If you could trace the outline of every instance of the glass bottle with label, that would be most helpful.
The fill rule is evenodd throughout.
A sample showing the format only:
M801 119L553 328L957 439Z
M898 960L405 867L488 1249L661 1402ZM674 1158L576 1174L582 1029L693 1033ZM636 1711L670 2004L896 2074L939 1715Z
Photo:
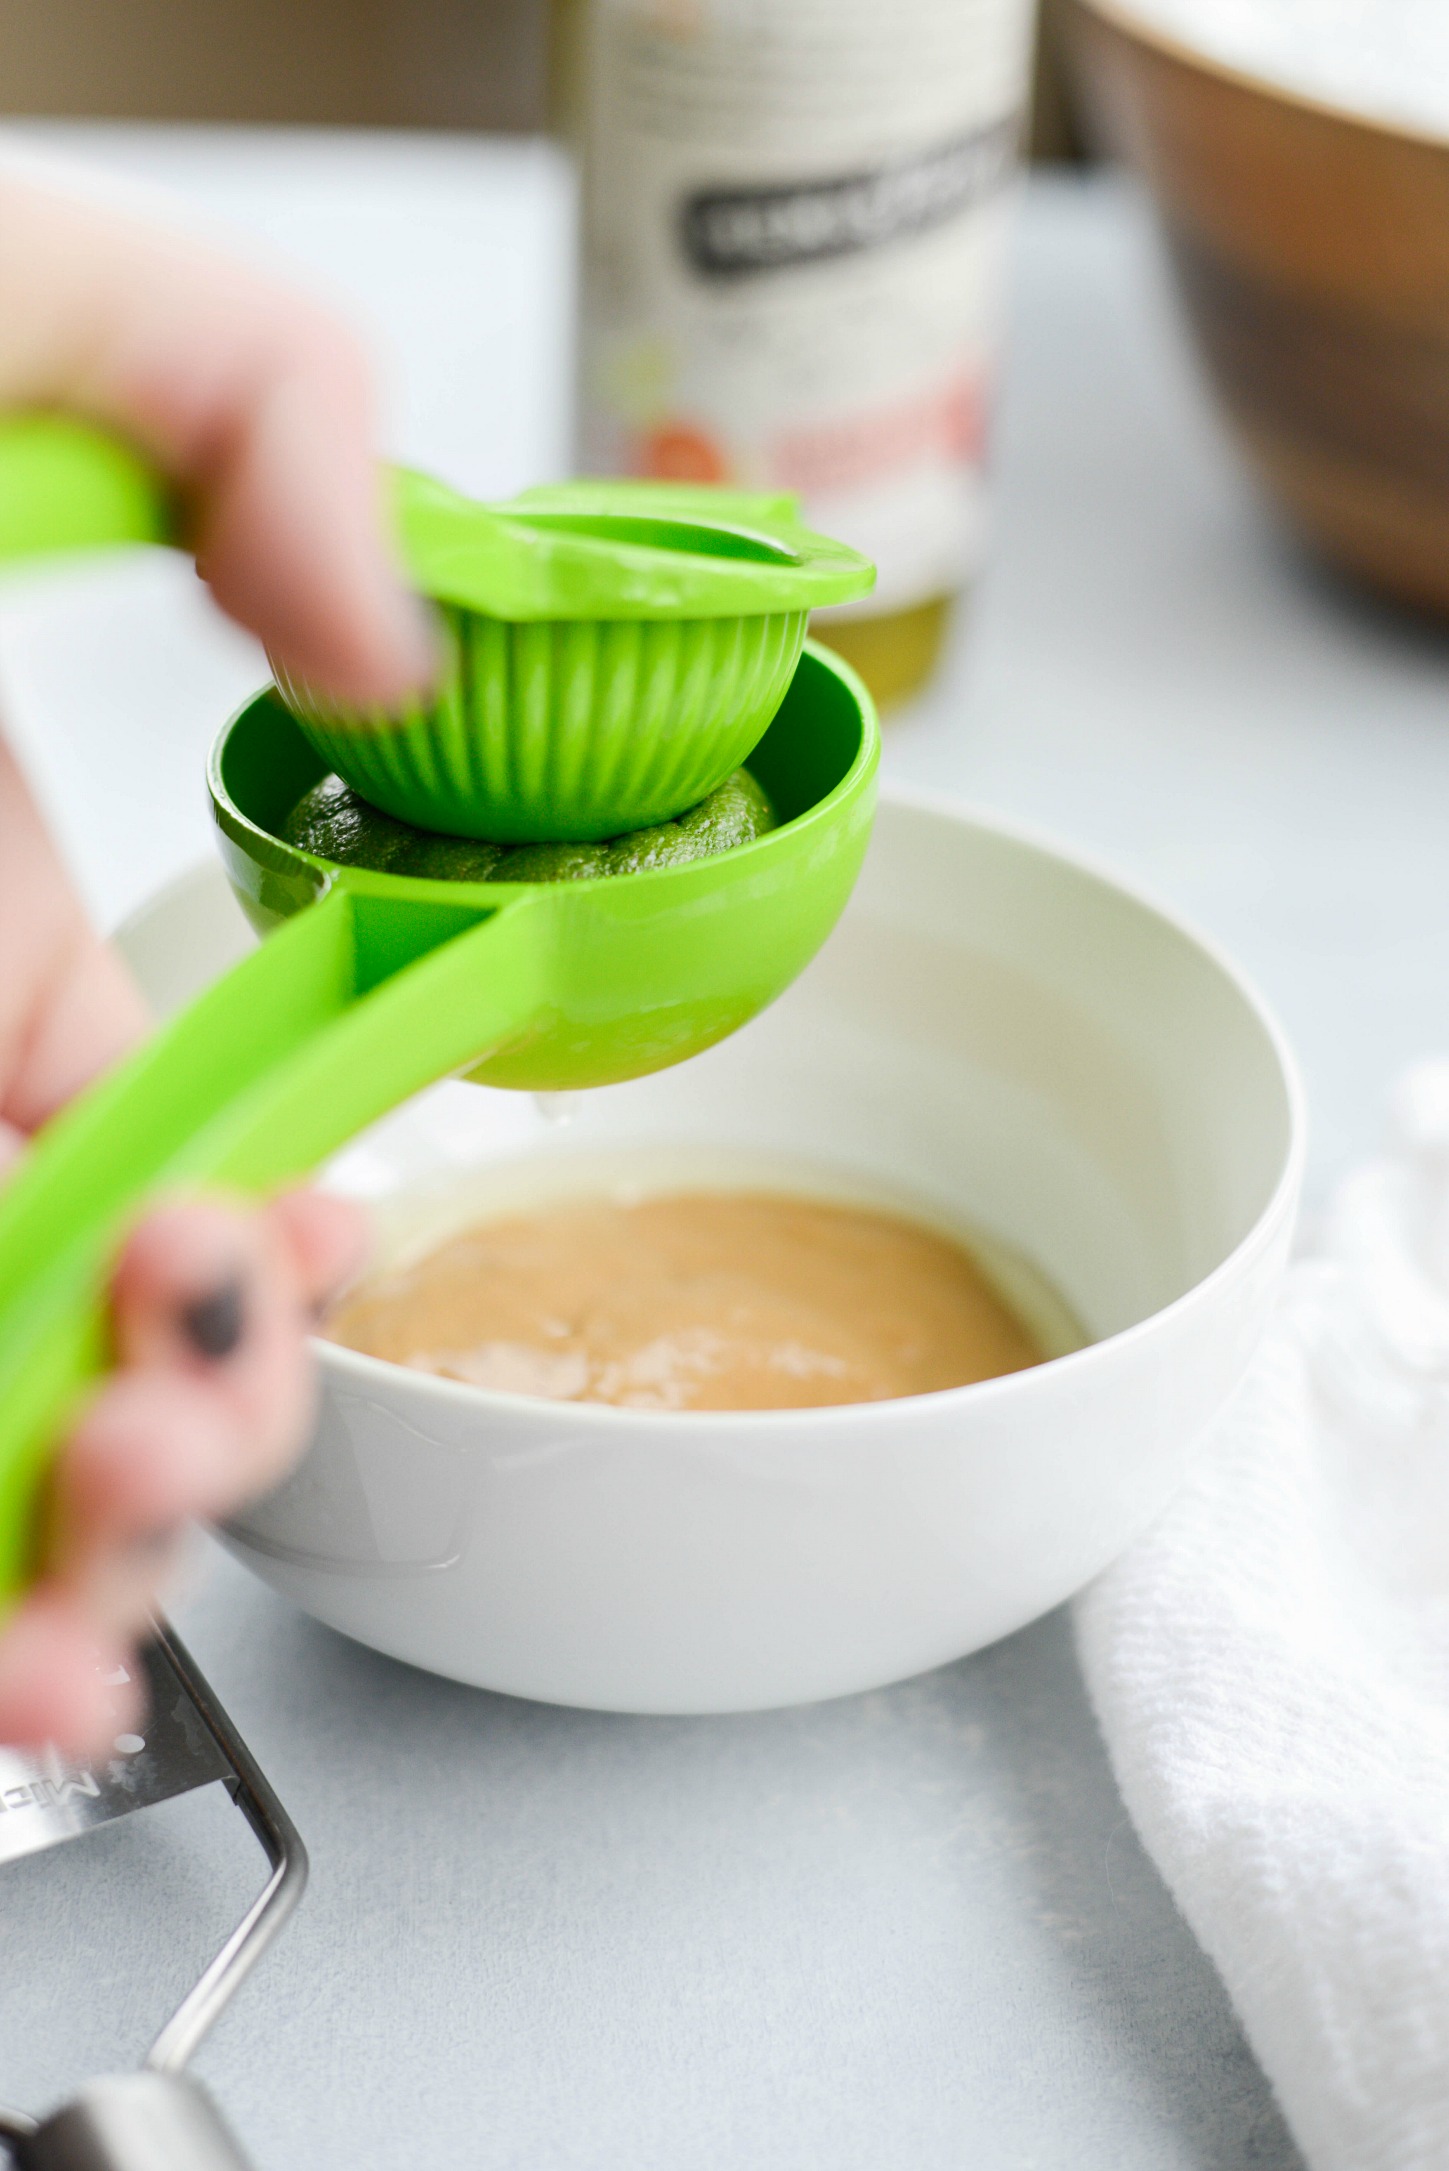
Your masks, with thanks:
M983 544L982 446L999 330L1004 247L1029 63L1031 0L564 0L555 18L557 103L584 160L579 409L580 458L586 469L797 492L811 524L850 542L876 560L880 583L867 603L824 615L814 629L855 663L882 700L903 697L926 679L936 658L952 599L973 576Z

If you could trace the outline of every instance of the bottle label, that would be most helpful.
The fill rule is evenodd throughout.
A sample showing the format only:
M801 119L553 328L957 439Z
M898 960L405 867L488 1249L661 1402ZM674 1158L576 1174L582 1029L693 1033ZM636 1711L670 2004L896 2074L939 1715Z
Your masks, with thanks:
M897 609L956 588L970 575L981 543L983 430L999 327L1003 253L1029 53L1030 0L593 0L587 14L581 429L583 461L592 469L798 492L810 522L871 555L881 576L867 610Z

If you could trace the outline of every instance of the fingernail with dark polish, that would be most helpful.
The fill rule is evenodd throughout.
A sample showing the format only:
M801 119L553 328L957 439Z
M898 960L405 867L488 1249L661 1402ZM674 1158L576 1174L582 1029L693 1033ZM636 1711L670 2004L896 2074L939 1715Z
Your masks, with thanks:
M234 1352L242 1339L245 1323L244 1293L241 1277L233 1276L204 1296L183 1307L180 1316L183 1332L197 1353L211 1361L223 1360Z

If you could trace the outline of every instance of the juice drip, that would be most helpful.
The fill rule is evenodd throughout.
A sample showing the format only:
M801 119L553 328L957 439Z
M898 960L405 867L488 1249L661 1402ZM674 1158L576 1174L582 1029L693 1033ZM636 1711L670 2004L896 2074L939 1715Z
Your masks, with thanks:
M543 1121L552 1129L562 1129L571 1124L575 1116L580 1095L573 1091L559 1092L539 1092L532 1096L536 1108Z

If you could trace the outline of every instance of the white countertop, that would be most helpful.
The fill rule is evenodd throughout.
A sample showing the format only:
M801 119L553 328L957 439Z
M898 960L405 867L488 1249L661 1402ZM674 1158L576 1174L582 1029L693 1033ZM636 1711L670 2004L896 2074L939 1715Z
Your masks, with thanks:
M1213 1975L1133 1839L1084 1703L1063 1616L900 1689L800 1712L726 1720L634 1720L532 1707L419 1676L309 1623L219 1557L178 1617L310 1842L315 1880L302 1912L199 2061L263 2171L460 2164L568 2171L961 2171L1286 2171L1296 2159ZM1011 810L1100 855L1198 920L1256 974L1300 1048L1314 1112L1314 1194L1374 1139L1381 1088L1398 1063L1449 1038L1449 639L1379 611L1301 564L1258 509L1195 388L1138 208L1114 184L1035 183L1022 229L1016 326L1000 435L998 548L937 691L890 729L887 772ZM561 464L568 185L540 146L123 130L46 132L43 141L180 187L195 216L225 218L291 253L391 338L393 446L492 491ZM261 674L251 645L213 623L189 575L163 561L24 583L0 604L0 672L7 714L107 917L206 848L199 759L224 709ZM0 2099L34 2103L136 2051L256 1878L250 1839L214 1791L2 1872L8 1964L0 2002ZM441 311L442 280L456 278L457 325Z

